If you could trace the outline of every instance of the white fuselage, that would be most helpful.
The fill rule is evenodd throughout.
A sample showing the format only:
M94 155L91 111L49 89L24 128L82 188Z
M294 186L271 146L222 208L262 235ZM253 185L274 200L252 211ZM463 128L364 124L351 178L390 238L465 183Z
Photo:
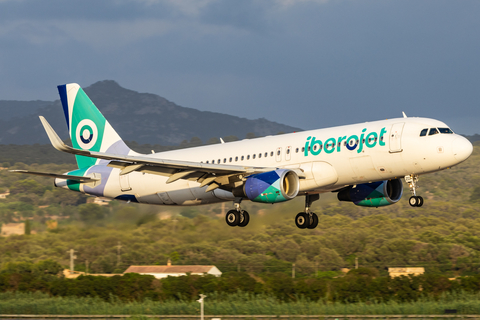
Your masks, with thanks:
M412 174L420 175L448 168L466 160L472 152L472 146L468 140L459 135L451 133L440 133L433 135L419 136L422 129L439 128L449 128L446 124L436 120L424 118L397 118L393 119L293 133L165 152L148 155L153 158L209 163L295 169L304 174L300 182L300 194L326 192L336 190L345 186L397 178ZM146 171L141 172L135 171L125 175L119 175L121 169L104 166L109 162L101 159L97 165L88 169L85 175L94 174L101 177L101 183L81 186L79 191L95 195L126 200L130 199L143 203L166 205L196 205L235 200L233 193L219 189L205 193L207 186L201 188L196 179L180 180L167 184L168 175L163 175ZM57 179L56 185L66 187L65 180Z

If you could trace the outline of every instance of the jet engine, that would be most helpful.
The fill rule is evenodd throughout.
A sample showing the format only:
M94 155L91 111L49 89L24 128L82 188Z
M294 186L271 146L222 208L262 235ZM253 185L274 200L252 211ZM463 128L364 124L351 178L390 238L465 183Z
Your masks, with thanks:
M396 203L401 199L403 192L403 185L401 179L394 179L392 180L388 180L351 186L338 192L338 200L343 201L349 201L354 203L355 205L369 207L376 207L390 205Z
M234 194L238 195L240 193L245 196L250 200L255 202L272 203L287 201L296 197L299 191L299 177L294 171L287 169L277 169L277 170L256 174L247 177L243 187L241 190L235 190Z

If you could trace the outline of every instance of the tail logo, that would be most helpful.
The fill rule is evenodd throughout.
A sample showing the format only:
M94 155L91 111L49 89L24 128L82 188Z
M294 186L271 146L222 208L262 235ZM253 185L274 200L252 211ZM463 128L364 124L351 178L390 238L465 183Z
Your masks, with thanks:
M85 120L80 121L76 129L76 133L75 137L77 138L78 145L83 149L90 149L94 146L97 141L98 135L98 131L97 127L93 121L88 119L83 119Z

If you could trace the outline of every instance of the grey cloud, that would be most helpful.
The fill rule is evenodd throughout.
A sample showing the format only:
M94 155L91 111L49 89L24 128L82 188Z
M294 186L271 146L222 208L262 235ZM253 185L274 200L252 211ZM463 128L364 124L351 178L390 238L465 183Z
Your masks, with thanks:
M296 1L284 0L270 1L172 0L108 1L0 1L2 17L0 24L0 99L57 99L55 85L74 81L86 86L98 80L114 79L124 86L138 91L158 93L179 104L204 110L218 111L253 118L263 117L303 128L322 127L401 116L401 110L412 116L427 116L458 124L465 123L464 133L480 132L469 119L480 119L480 43L476 40L480 31L480 2L467 0L462 2L440 1Z

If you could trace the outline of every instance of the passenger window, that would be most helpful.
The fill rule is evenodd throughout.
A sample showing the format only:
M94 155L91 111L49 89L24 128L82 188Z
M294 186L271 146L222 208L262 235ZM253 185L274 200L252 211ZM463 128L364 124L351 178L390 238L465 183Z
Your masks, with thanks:
M281 151L279 149L277 152L277 155L280 155Z
M252 157L252 159L255 159L256 158L256 154L253 154Z
M422 130L420 134L421 138L423 136L426 136L428 131L428 128L426 128Z
M290 154L290 149L287 149L287 154Z
M229 160L229 162L232 162L232 157L230 157Z
M305 147L302 147L301 151L304 152L305 151Z
M218 159L217 163L220 164L221 163L221 159Z
M299 151L299 148L296 148L296 153L300 152Z
M251 159L250 158L250 155L247 155L247 160Z
M258 156L260 159L262 156L262 154L260 152Z
M227 159L225 157L223 162L226 163Z
M209 161L206 161L207 164L209 164Z
M241 157L241 161L243 161L244 160L244 156L242 155Z
M265 152L265 155L263 156L268 157L268 152Z
M438 130L439 130L441 134L453 134L454 132L449 128L438 128Z
M439 133L437 129L438 128L431 128L429 132L429 136L434 135Z
M238 156L236 156L235 159L235 161L238 161Z
M274 156L274 152L272 151L270 154L271 158L272 157Z
M215 160L212 160L212 164L215 164Z
M317 145L316 143L313 147L313 150L316 151L317 149Z

